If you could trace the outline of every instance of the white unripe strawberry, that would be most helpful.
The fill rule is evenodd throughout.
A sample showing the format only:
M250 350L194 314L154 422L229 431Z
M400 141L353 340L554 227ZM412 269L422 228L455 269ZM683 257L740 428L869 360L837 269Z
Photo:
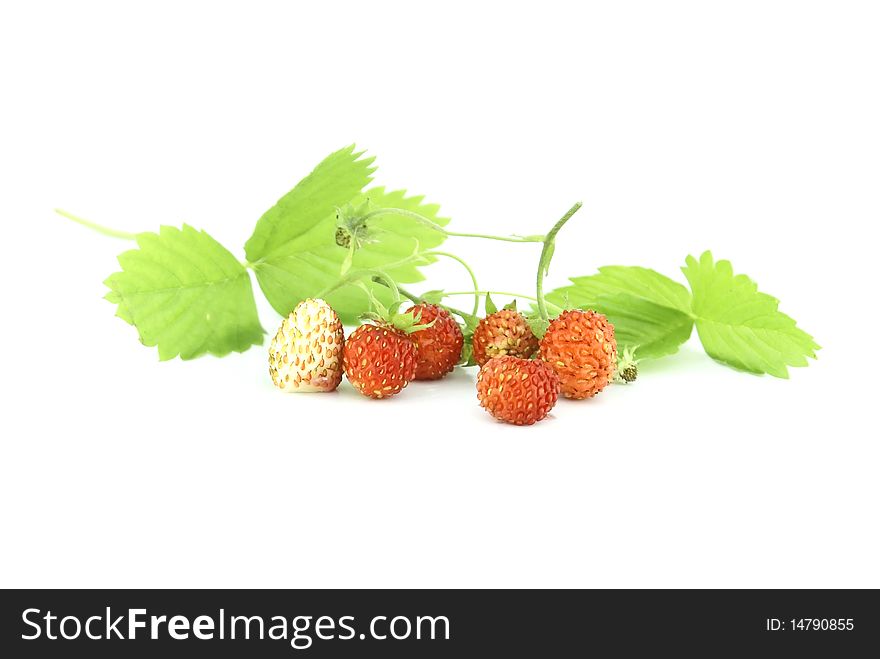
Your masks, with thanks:
M324 392L334 390L340 383L343 371L342 357L344 338L343 327L336 312L323 300L310 298L300 302L282 323L269 348L269 369L274 385L287 392Z

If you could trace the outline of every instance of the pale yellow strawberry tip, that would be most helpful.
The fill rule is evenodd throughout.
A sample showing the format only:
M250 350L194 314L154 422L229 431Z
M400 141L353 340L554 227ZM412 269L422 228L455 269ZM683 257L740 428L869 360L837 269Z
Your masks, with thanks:
M286 392L325 392L335 390L342 378L343 369L342 358L344 339L343 327L336 312L324 300L308 298L299 303L282 323L269 347L269 371L274 385Z

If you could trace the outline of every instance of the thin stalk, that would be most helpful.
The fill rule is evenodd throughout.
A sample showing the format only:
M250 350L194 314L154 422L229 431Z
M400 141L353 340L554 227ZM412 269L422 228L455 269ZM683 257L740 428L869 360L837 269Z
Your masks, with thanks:
M441 251L431 251L425 255L433 255L444 256L460 263L467 271L472 283L474 289L472 293L474 296L473 310L472 315L477 316L479 309L480 296L478 292L479 286L474 272L470 266L461 258L453 254Z
M374 217L385 215L395 215L411 219L431 229L450 237L468 237L520 243L527 242L543 242L546 237L537 235L527 236L499 236L487 234L473 233L462 233L447 230L441 225L418 213L404 209L390 208L380 208L369 212L363 218L364 222Z
M553 253L553 249L556 235L564 225L582 206L582 202L576 202L566 213L551 229L546 236L539 262L537 274L536 289L536 295L539 315L544 321L549 320L549 316L543 294L543 280L549 266Z
M490 295L495 295L519 298L531 301L537 302L537 297L507 291L485 290L479 290L477 291L461 291L443 292L443 296L449 296L472 295L476 293L481 296Z
M414 294L403 288L398 286L398 290L400 294L416 304L425 303L424 299ZM463 318L472 315L474 315L444 304L442 306L450 312Z
M347 284L351 283L368 275L390 280L393 285L388 288L393 288L395 284L385 272L374 269L358 269L346 273L338 280L333 284L320 292L316 297L322 297L330 293ZM420 254L416 254L394 262L384 265L385 269L392 269L412 263L425 262L424 256Z
M479 296L492 295L505 296L524 299L534 302L538 301L537 297L506 291L484 290L476 291ZM443 296L473 295L474 291L458 291L448 292L444 291ZM555 304L545 300L546 304L555 311L561 311L564 309Z
M378 299L375 296L372 291L361 279L352 283L355 287L360 289L367 297L370 303L371 310L377 313L382 306Z
M351 271L331 285L320 292L315 297L322 298L346 285L358 282L368 276L374 279L378 279L395 294L395 300L400 300L400 294L396 284L393 279L384 272L376 269L359 269L354 271Z
M468 233L445 231L447 236L456 237L465 237L487 239L499 241L523 243L538 243L543 242L543 236L500 236L476 233Z
M136 240L137 234L122 231L106 227L77 216L61 209L54 209L56 213L76 223L86 227L96 232L109 237L128 240Z
M391 289L395 302L399 302L401 299L401 295L398 287L395 281L387 274L384 271L376 270L377 274L372 277L374 281L378 280Z

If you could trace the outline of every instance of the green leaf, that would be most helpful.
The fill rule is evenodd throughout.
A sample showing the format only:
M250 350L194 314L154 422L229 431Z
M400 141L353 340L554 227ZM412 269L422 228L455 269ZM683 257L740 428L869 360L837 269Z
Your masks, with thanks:
M350 147L332 154L261 218L246 248L247 257L255 272L260 286L270 303L280 314L285 315L303 298L316 295L339 280L348 251L336 243L336 209L348 205L357 209L368 199L372 208L399 208L419 213L442 226L450 220L436 216L440 206L424 203L421 196L407 197L405 191L386 191L383 186L360 192L370 180L372 159L360 159L361 154ZM418 282L424 278L414 262L392 265L402 260L414 258L420 265L432 263L435 257L423 256L423 252L442 243L446 235L409 219L391 215L383 215L370 220L372 242L363 243L351 256L350 268L381 270L400 283ZM369 298L363 289L347 285L326 296L344 323L356 323L359 316L369 309ZM366 284L378 300L390 305L393 296L386 286L368 280Z
M797 327L794 320L778 310L778 299L758 291L756 284L745 275L734 275L731 263L725 260L714 262L711 252L705 251L699 260L690 255L682 269L693 290L693 311L696 316L697 330L706 352L716 360L742 370L755 373L766 373L782 378L788 377L787 366L806 366L819 347L810 335Z
M325 244L327 238L321 230L321 221L335 222L335 210L354 199L371 180L373 158L361 158L364 152L355 152L355 146L351 145L333 153L316 166L314 170L285 195L259 219L252 235L244 247L248 261L254 265L274 255L288 253L292 241L305 250L311 244L316 246ZM335 232L330 238L335 241Z
M232 254L205 232L183 225L182 229L166 226L161 227L159 233L142 233L137 236L138 248L123 253L117 258L123 270L113 274L104 282L110 290L105 298L118 305L117 315L137 328L142 343L147 346L157 346L161 361L179 356L183 359L191 359L207 353L221 356L233 351L241 352L262 343L264 331L259 322L248 272Z
M592 309L606 315L615 327L616 338L620 347L637 347L641 359L659 358L677 352L680 345L690 338L693 325L690 307L690 294L686 287L651 269L633 266L603 266L596 275L572 278L572 284L552 291L545 298L561 308Z
M485 311L486 315L490 315L495 313L498 311L497 307L492 300L489 292L485 296Z

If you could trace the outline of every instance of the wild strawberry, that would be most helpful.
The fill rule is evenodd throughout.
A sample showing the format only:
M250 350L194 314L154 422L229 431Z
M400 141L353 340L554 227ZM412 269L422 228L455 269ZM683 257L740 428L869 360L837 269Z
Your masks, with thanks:
M406 311L419 319L419 323L431 324L424 329L416 331L409 335L418 348L418 358L415 376L415 380L432 380L441 378L451 371L461 358L463 343L462 331L457 323L446 309L432 304L418 304Z
M349 380L361 394L376 399L390 397L400 392L416 376L417 348L407 333L390 325L365 324L357 328L346 340L343 355L345 373Z
M269 348L269 369L273 384L287 392L322 392L334 390L340 383L342 376L342 356L344 337L342 325L336 313L325 301L318 299L307 299L300 302L282 323Z
M502 356L491 359L481 368L477 377L477 391L480 404L497 419L517 425L530 425L544 418L554 406L557 400L560 386L559 379L555 371L542 361L525 359L509 356Z
M547 330L540 343L540 357L552 367L559 376L562 394L568 398L583 399L594 396L607 385L615 370L617 361L617 351L613 325L603 315L590 310L566 310L550 322Z
M538 341L525 319L520 313L513 309L502 309L483 318L479 323L473 334L473 351L474 361L481 367L491 358L507 355L525 358L531 357L538 348Z

